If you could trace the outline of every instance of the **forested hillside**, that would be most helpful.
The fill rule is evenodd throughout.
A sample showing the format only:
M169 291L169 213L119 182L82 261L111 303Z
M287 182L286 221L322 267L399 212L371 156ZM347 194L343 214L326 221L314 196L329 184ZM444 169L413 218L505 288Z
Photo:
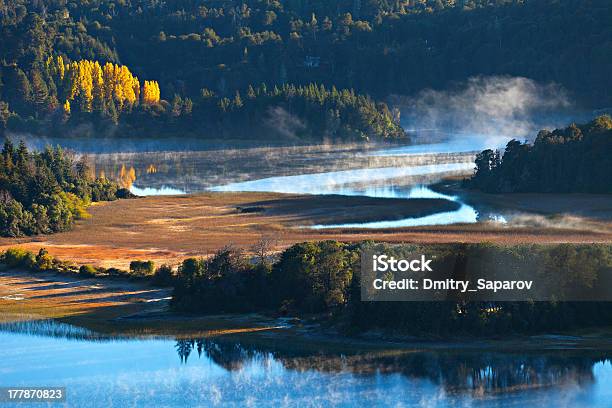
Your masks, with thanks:
M120 123L130 130L139 130L149 118L157 118L157 130L193 129L193 125L209 121L211 95L220 111L227 111L227 100L245 101L249 87L257 89L264 84L269 91L291 84L297 89L313 84L356 93L364 103L343 100L341 106L313 102L311 97L281 106L294 123L305 125L275 136L349 138L397 136L396 115L388 115L386 106L369 100L368 95L380 100L391 94L411 94L427 87L441 88L476 75L501 75L524 76L542 82L557 82L569 90L572 96L590 107L612 106L612 80L608 74L612 69L612 4L605 0L396 0L285 0L201 0L164 2L153 0L34 1L24 0L3 0L0 4L0 17L3 45L0 49L2 69L0 84L0 120L3 127L40 131L56 127L73 128L82 123L107 126ZM106 104L107 114L76 117L84 109L54 90L55 81L46 74L46 60L60 57L68 64L97 61L101 68L110 62L126 68L141 81L156 81L160 89L160 102L141 110L139 100L126 109L137 113L126 115L120 97ZM273 122L278 112L275 100L263 109L259 100L257 108L246 108ZM366 128L346 129L353 122L344 115L345 104ZM200 132L217 133L220 127L210 124ZM72 117L63 116L69 100ZM381 122L392 123L380 134ZM259 133L269 133L264 126Z
M544 130L540 132L533 144L513 140L508 143L502 156L499 151L488 149L478 154L476 158L476 171L473 177L465 183L469 186L489 192L569 192L612 193L612 160L610 156L612 149L612 118L608 116L601 116L590 123L582 125L573 124L566 128L552 131Z
M0 154L0 235L17 237L19 236L58 232L69 229L75 220L87 216L86 209L91 202L113 200L131 195L127 191L118 189L116 184L104 178L95 178L84 160L78 161L60 148L48 148L39 153L30 153L22 141L16 148L11 141L6 140Z

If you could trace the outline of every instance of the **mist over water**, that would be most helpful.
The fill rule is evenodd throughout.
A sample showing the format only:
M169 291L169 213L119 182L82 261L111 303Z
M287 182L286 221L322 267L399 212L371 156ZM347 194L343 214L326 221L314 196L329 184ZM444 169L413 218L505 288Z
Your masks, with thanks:
M382 190L371 189L371 194L369 189L361 190L357 188L347 188L346 185L354 183L372 183L378 180L386 180L412 176L427 175L457 171L470 171L474 165L470 162L465 163L452 163L436 164L399 168L395 167L362 169L298 175L266 178L238 183L233 183L221 186L211 187L210 191L250 191L307 194L328 194L381 196L375 193ZM404 198L412 198L408 196Z
M370 153L376 156L413 156L425 154L474 153L490 148L495 149L502 149L510 139L501 137L496 139L493 144L491 139L485 135L478 135L470 134L458 135L447 135L447 139L442 142L433 143L417 144L386 149ZM417 141L426 132L415 132Z
M444 90L426 89L414 96L393 96L390 102L401 108L403 125L416 136L417 140L428 142L439 140L436 132L451 136L445 138L462 149L479 150L502 147L512 138L519 140L533 140L539 131L545 128L552 129L565 126L573 121L591 120L589 112L582 112L573 104L570 96L562 87L554 83L542 84L526 77L494 76L478 76Z
M174 195L182 195L187 193L180 189L176 188L163 186L159 188L151 187L147 187L141 188L134 184L130 187L130 191L134 194L138 196L151 196Z

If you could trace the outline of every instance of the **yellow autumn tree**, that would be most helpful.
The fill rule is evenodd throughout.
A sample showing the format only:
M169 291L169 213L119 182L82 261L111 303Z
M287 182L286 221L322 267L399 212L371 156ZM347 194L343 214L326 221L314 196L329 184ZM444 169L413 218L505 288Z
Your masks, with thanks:
M160 89L157 81L144 81L143 94L142 99L144 104L153 105L159 103L160 99Z
M110 103L113 97L114 85L114 65L110 63L106 63L103 68L103 80L104 96L107 103Z
M50 56L47 59L45 63L45 67L49 76L57 83L64 80L65 70L64 62L62 56L58 56L54 58Z
M133 77L132 75L126 66L121 66L120 71L119 78L120 86L122 87L122 91L125 99L125 103L130 106L133 106L136 102L136 96L133 87Z
M80 98L81 106L81 111L88 112L92 112L93 96L93 85L92 70L93 62L86 60L81 60L78 64L78 94Z
M95 111L103 114L107 114L112 111L119 113L141 103L150 105L160 103L160 93L159 84L155 81L145 81L142 89L139 79L131 73L128 67L108 62L102 66L98 61L83 60L70 62L65 62L61 56L47 58L45 63L46 70L50 77L55 81L58 92L58 96L68 103L77 102L81 112L90 112ZM114 110L112 110L111 102L114 106Z
M106 105L104 84L103 73L102 68L97 61L92 65L93 101L93 110L97 112L104 112L106 109Z
M122 187L130 189L133 183L136 179L136 173L134 168L132 167L131 166L129 170L127 170L124 164L122 164L122 166L120 170L119 179L119 183Z

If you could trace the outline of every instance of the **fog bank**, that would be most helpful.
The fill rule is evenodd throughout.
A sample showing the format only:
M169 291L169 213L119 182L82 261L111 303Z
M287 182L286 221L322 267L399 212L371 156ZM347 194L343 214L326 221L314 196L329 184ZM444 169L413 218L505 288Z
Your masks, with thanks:
M418 139L419 135L429 138L428 132L438 131L464 140L473 138L476 150L485 147L501 147L511 138L522 140L533 139L540 129L564 126L574 120L580 120L583 115L577 114L568 94L561 86L554 84L541 84L531 79L522 77L494 76L490 77L475 77L445 90L427 89L412 97L398 96L391 97L391 103L401 108L404 127L415 132Z

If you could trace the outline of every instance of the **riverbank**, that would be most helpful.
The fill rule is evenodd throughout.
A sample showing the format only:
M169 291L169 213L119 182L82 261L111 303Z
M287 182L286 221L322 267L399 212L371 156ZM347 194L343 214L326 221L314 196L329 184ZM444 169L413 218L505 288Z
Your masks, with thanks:
M0 274L0 323L7 323L32 320L54 319L60 322L86 328L110 336L156 335L163 336L179 336L183 334L193 336L209 336L278 329L278 322L274 323L273 319L251 315L239 317L234 316L212 317L174 316L170 319L169 306L172 289L155 287L143 282L71 276L49 272L38 272L34 273L20 270L2 270Z
M385 242L422 243L491 242L502 244L533 243L599 243L612 242L612 222L575 217L573 223L558 223L553 216L547 224L529 224L507 225L491 223L463 224L385 229L356 228L313 230L308 225L318 224L327 220L354 220L360 217L365 220L380 217L408 217L443 208L450 202L445 200L394 200L347 196L291 195L272 193L205 193L185 196L158 196L96 204L89 208L90 218L78 221L73 230L58 234L19 238L0 238L0 251L17 245L36 253L43 246L54 256L75 263L127 269L130 261L140 259L175 265L187 257L208 255L229 244L248 250L263 238L273 241L273 250L281 250L295 243L306 241L337 240L351 242L370 240ZM568 197L568 206L572 205L573 197ZM541 202L548 198L542 194Z
M558 221L563 217L569 218L573 216L577 219L582 218L582 222L591 220L595 221L612 222L612 195L608 194L562 193L529 193L495 194L474 190L467 190L460 185L464 177L456 176L447 178L430 186L435 191L460 197L462 201L482 211L501 210L509 210L519 213L526 213L533 214L532 221L533 226L537 224L537 214L547 218L552 222ZM529 217L523 216L522 221L527 224Z
M502 338L485 338L425 339L379 332L369 332L357 337L345 337L324 322L313 317L304 320L251 314L234 314L207 316L179 315L169 311L170 288L155 288L143 283L91 278L86 279L45 272L34 273L14 270L0 271L0 324L50 319L91 330L107 338L121 337L157 336L179 338L209 338L222 336L227 339L238 339L242 342L272 346L287 344L285 348L305 350L322 348L328 351L385 350L389 352L408 349L415 351L438 350L494 350L498 351L563 350L612 350L611 328L588 329L579 332L528 336L506 336Z

